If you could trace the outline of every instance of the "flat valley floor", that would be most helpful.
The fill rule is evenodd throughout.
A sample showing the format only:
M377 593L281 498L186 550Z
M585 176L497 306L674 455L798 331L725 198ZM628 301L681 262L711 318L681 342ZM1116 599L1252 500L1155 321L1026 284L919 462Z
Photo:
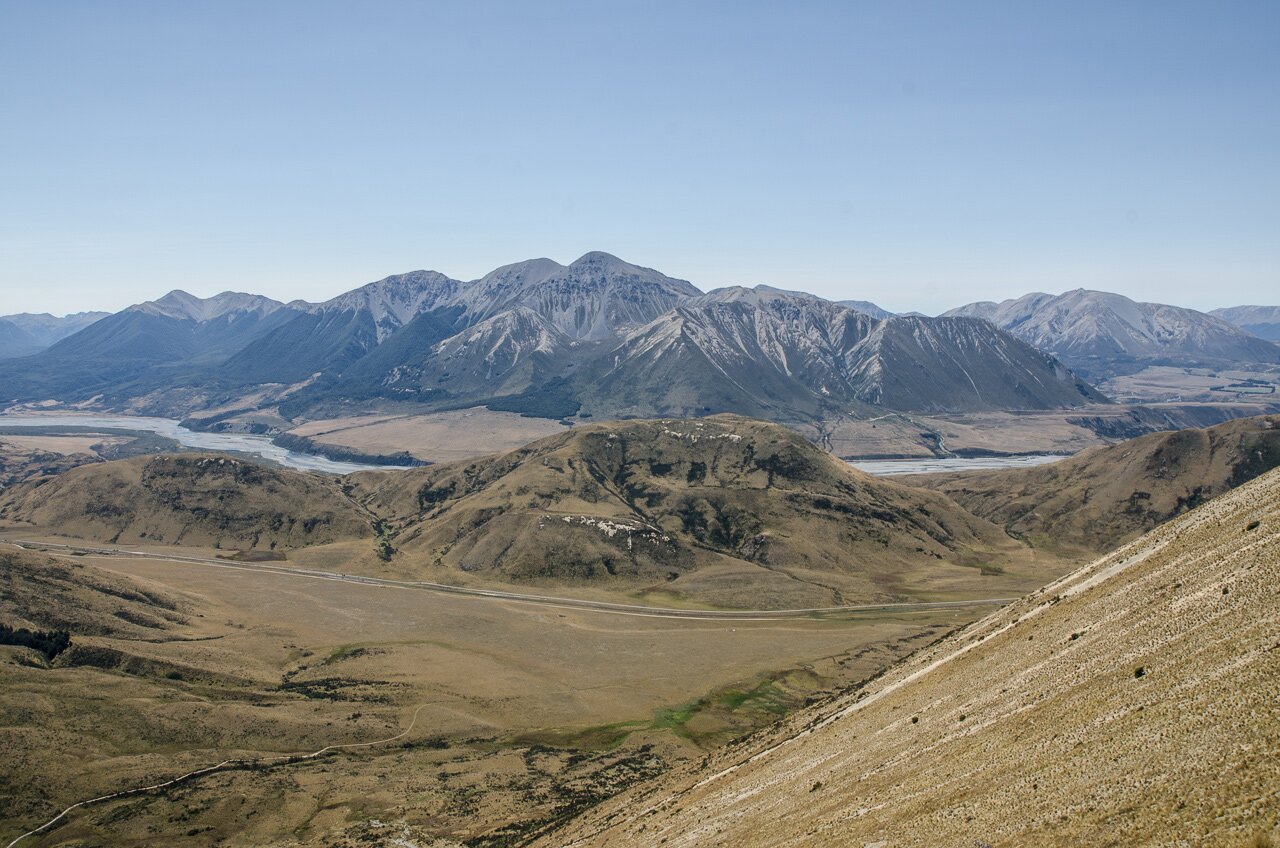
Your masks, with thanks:
M84 582L121 581L154 597L176 600L182 621L147 638L78 637L76 665L33 669L4 656L6 685L0 688L0 739L10 764L0 787L4 839L11 839L79 800L161 780L231 758L252 760L386 738L413 727L393 743L333 754L307 762L221 772L157 793L107 802L74 812L48 832L21 845L83 844L202 845L223 837L230 845L349 844L342 840L411 834L420 842L430 834L478 845L510 844L634 781L702 756L709 748L766 724L820 692L847 687L981 614L983 609L884 612L782 621L709 621L653 618L126 557L63 556Z

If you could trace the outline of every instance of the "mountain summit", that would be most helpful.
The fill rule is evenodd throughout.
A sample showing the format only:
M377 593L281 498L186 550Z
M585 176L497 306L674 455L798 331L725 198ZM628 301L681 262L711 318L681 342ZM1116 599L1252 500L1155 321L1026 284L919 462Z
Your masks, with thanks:
M943 315L984 318L1031 344L1063 359L1067 364L1090 377L1109 376L1134 364L1159 361L1163 364L1280 363L1280 346L1257 338L1222 319L1189 309L1164 304L1137 302L1118 294L1079 289L1056 295L1034 293L1000 303L980 302L953 309Z
M388 276L321 303L280 303L269 298L229 292L203 299L178 290L105 319L63 341L10 374L0 364L0 400L62 399L125 407L144 394L151 410L181 415L255 396L287 417L310 416L333 406L368 408L389 403L411 403L423 411L481 405L545 418L575 415L641 417L739 413L783 421L802 421L844 414L867 414L878 408L931 412L1072 407L1106 400L1054 358L984 322L951 317L891 316L862 301L852 308L809 294L767 286L723 288L704 294L691 283L595 250L565 265L544 257L505 265L473 281L460 281L431 270Z

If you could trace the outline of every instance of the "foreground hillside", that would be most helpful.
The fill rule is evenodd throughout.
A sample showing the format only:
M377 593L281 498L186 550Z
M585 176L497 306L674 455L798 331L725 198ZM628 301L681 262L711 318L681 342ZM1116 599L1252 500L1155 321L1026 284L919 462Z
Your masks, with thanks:
M906 599L928 589L941 592L960 580L977 590L1001 586L998 574L1025 551L993 524L968 514L943 496L876 479L853 469L784 427L725 415L696 421L639 421L577 427L506 454L393 474L365 473L350 476L352 495L383 520L398 559L454 573L476 573L505 580L647 586L724 603L810 606Z
M541 845L790 846L1269 844L1279 834L1275 813L1280 795L1280 711L1274 684L1280 677L1280 594L1280 472L1272 471L913 656L867 686L789 719L776 731L714 755L701 766L616 798L537 843Z
M904 478L904 482L941 491L973 513L1005 527L1010 533L1038 544L1100 552L1110 549L1222 493L1280 465L1280 415L1240 419L1207 428L1148 434L1110 447L1097 448L1048 466L1004 471L920 475Z

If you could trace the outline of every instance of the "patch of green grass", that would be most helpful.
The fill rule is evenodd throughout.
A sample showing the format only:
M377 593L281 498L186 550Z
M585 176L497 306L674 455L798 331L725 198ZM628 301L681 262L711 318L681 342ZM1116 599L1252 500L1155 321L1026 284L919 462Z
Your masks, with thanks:
M779 688L774 679L767 679L751 689L743 691L730 689L722 692L717 696L718 704L731 711L754 710L774 715L782 715L787 712L792 698Z
M675 707L662 709L655 716L649 726L654 729L668 729L681 738L691 738L686 725L696 714L705 709L708 703L707 699L699 699L699 700Z
M632 732L648 728L650 724L644 721L626 721L583 728L563 729L549 729L521 735L516 740L519 744L540 745L551 747L610 751L618 747Z
M368 652L367 648L358 644L347 644L335 648L325 660L320 665L328 665L360 656Z

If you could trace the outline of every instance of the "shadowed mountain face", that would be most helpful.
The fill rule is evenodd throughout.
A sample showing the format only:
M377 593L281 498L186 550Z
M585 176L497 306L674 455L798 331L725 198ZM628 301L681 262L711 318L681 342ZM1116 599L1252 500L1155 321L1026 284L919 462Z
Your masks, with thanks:
M1280 415L1235 420L1215 427L1149 434L1114 446L1096 448L1048 466L1016 470L910 476L902 481L943 492L971 512L999 524L1018 537L1030 539L1037 544L1098 552L1109 550L1194 507L1280 465Z
M32 355L47 348L58 341L81 330L109 314L104 312L81 312L59 317L44 313L40 314L24 313L0 317L0 359Z
M227 292L204 300L177 290L155 301L143 303L98 320L33 356L0 362L0 397L7 400L56 398L81 400L103 394L117 400L144 395L151 391L211 381L215 365L253 341L286 323L296 311L270 299L255 295Z
M390 401L415 402L428 410L480 405L542 417L695 415L726 411L790 422L885 407L919 412L1072 407L1103 399L1055 360L978 321L890 316L870 304L840 305L814 296L767 287L723 289L704 295L689 283L596 251L566 266L544 258L508 265L468 283L428 270L388 277L319 304L287 303L232 292L204 300L179 291L104 319L27 361L0 366L0 401L96 399L101 406L136 408L145 395L147 408L185 416L206 407L275 406L287 417L320 414L334 406L353 411Z
M863 687L808 709L695 765L613 798L534 843L541 846L757 846L1040 845L1269 844L1276 825L1271 797L1280 779L1280 707L1274 695L1280 660L1275 638L1280 629L1280 471L1273 471L918 653Z
M1055 296L1036 292L1014 300L968 304L948 312L944 315L984 318L1040 349L1053 354L1092 380L1133 369L1142 363L1192 365L1280 362L1280 347L1251 335L1221 318L1188 309L1161 304L1135 302L1121 295L1080 289Z

